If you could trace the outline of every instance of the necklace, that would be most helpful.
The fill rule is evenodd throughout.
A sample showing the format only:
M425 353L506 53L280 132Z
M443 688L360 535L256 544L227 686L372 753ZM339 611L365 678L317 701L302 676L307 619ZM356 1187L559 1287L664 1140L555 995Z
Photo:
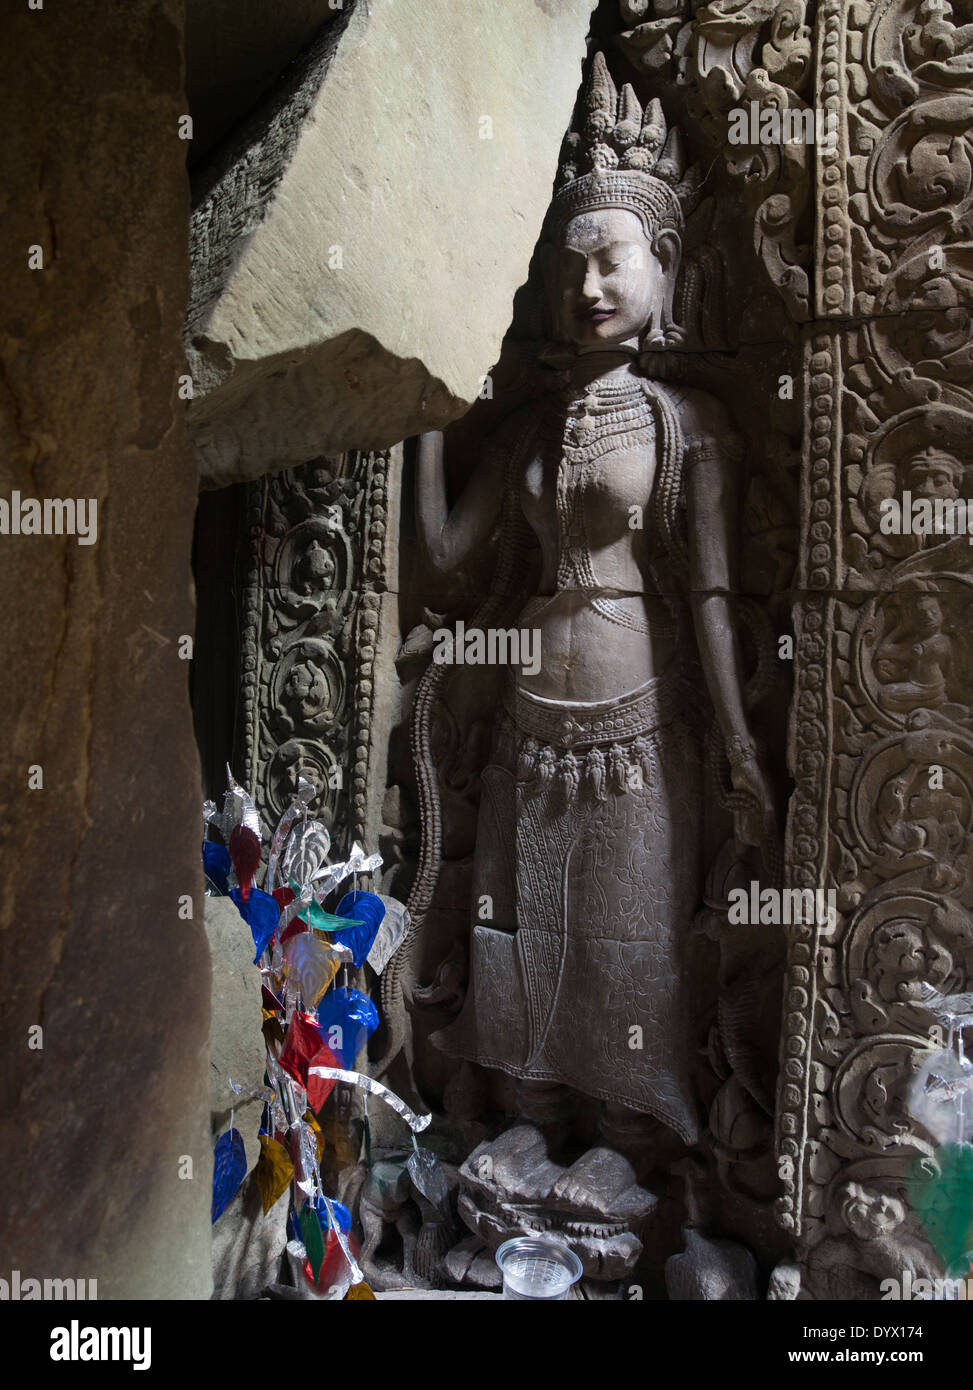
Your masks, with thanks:
M570 463L580 462L594 448L599 453L613 446L619 435L631 435L652 425L652 412L641 380L629 378L618 383L598 382L597 387L582 394L571 388L566 388L557 402L559 441Z

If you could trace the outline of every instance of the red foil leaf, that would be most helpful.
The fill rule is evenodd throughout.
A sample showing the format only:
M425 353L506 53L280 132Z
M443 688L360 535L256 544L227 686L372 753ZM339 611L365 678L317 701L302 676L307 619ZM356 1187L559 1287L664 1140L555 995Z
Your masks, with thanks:
M309 1107L315 1111L320 1110L337 1083L332 1079L313 1076L309 1078L308 1071L310 1066L339 1067L340 1063L324 1042L323 1038L310 1016L294 1011L279 1060L281 1067L304 1087L307 1092Z
M246 901L249 897L254 878L260 863L261 846L259 837L245 825L240 824L234 827L229 840L228 848L240 888L242 900Z

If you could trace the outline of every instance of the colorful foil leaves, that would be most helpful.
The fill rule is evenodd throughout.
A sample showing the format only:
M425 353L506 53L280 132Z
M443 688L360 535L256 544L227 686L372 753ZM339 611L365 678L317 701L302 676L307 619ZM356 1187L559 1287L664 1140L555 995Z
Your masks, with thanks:
M228 844L229 854L237 877L242 899L245 903L249 899L255 875L259 867L261 850L260 837L245 825L237 825L232 830Z
M239 1131L232 1128L219 1137L214 1148L213 1190L211 1223L215 1224L237 1192L247 1173L247 1164L243 1138Z
M292 1215L289 1221L290 1230L303 1247L306 1258L304 1272L307 1280L321 1292L339 1290L343 1295L353 1277L362 1278L356 1260L357 1248L350 1244L351 1217L346 1208L339 1202L319 1196L308 1200L301 1210L299 1218ZM334 1219L329 1214L329 1206Z
M222 897L229 893L228 875L232 867L232 862L227 848L214 841L204 841L202 845L202 856L205 876Z
M965 1278L973 1251L973 1145L951 1143L938 1146L932 1160L925 1158L914 1160L907 1175L907 1195L921 1226L949 1273L958 1266Z
M363 926L365 922L358 920L349 922L349 914L336 915L323 909L317 901L312 898L309 904L299 907L298 916L310 927L316 930L330 932L339 930L344 931L356 926ZM290 886L294 887L293 880Z
M393 898L382 895L377 895L385 907L385 913L367 956L367 963L377 974L381 974L388 962L407 936L411 922L410 914L404 904Z

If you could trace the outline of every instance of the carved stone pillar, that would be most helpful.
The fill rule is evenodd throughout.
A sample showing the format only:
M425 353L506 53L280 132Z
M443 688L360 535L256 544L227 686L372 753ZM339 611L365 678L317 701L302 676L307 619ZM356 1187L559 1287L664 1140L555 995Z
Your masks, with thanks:
M969 453L973 383L970 350L972 172L967 32L953 25L949 6L903 0L825 1L817 11L815 103L838 116L838 146L817 149L814 316L805 341L806 404L800 604L791 757L797 785L789 818L788 865L793 886L837 890L837 928L796 928L790 945L778 1116L782 1222L800 1239L805 1287L817 1297L878 1297L881 1280L936 1264L906 1198L909 1167L936 1143L908 1113L907 1091L919 1067L942 1042L922 985L946 995L970 988L973 948L968 858L973 820L972 672L964 650L973 600L973 555L967 534L885 534L884 520L906 493L949 500L971 496Z
M388 582L395 568L400 450L373 453L355 452L320 460L249 485L247 521L250 557L243 613L241 731L243 778L253 791L269 836L289 801L301 771L319 788L312 810L329 825L336 846L344 850L355 838L376 849L385 782L384 752L390 721L384 698L391 693L391 683L380 679L394 657L396 628Z

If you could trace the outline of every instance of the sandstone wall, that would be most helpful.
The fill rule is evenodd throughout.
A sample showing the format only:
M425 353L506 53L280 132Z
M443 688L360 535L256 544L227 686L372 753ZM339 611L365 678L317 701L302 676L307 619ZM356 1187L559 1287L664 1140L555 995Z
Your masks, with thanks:
M97 498L97 542L81 547L72 536L0 536L4 663L0 792L6 851L0 889L4 1000L0 1163L7 1187L0 1224L0 1275L96 1278L99 1297L208 1297L210 1275L209 958L202 926L199 779L180 636L194 631L189 561L197 482L176 394L188 276L189 191L181 139L183 5L177 0L129 0L123 7L78 0L70 6L18 7L7 22L2 106L7 160L3 233L7 288L2 315L1 496ZM180 895L195 902L196 920L179 920ZM28 247L42 247L44 269L28 270ZM28 790L29 768L42 768L43 788ZM29 1048L30 1028L43 1027L43 1049ZM193 1179L179 1178L181 1156L192 1159Z

